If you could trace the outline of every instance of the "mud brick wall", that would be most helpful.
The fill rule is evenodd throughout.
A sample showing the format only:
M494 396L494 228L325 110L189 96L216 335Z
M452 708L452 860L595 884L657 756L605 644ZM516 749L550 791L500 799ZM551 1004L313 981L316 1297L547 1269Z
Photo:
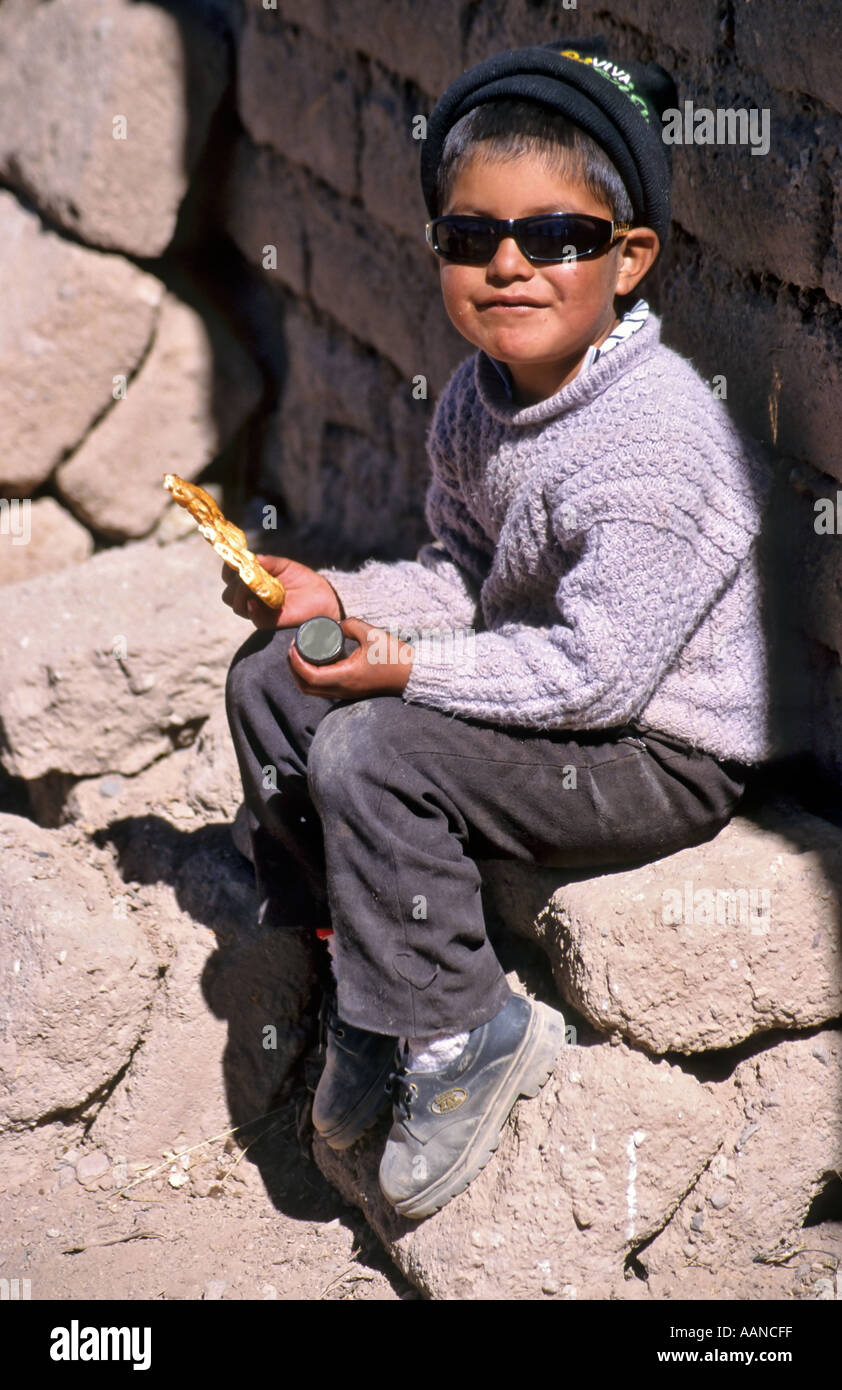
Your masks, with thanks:
M842 606L839 532L817 533L816 501L842 490L839 390L842 354L842 77L833 55L842 39L842 11L830 0L808 0L797 15L777 0L695 0L677 7L657 0L614 0L597 8L510 0L442 5L413 0L298 3L278 0L277 10L247 4L238 47L238 110L242 123L227 193L226 226L246 260L259 267L267 245L278 245L277 267L268 271L284 305L289 368L263 462L263 486L282 493L297 520L338 527L358 549L409 555L417 540L426 472L423 437L435 397L453 366L471 350L450 325L440 304L437 269L425 246L413 116L429 113L438 94L462 69L505 47L603 32L622 56L658 60L674 74L681 104L768 111L768 152L756 153L747 145L674 145L673 232L646 294L663 319L664 338L722 390L737 421L772 447L779 462L780 499L772 522L770 625L781 684L787 683L794 746L812 746L826 767L842 769ZM412 386L419 376L429 384L426 401Z
M26 550L0 546L0 583L151 534L163 517L162 468L221 482L229 505L251 500L243 519L260 526L264 501L274 502L307 558L343 564L368 555L411 556L424 537L425 435L437 395L453 367L473 349L452 328L441 304L436 263L424 243L417 121L461 70L502 48L603 33L621 58L657 59L674 74L682 107L754 110L768 120L768 150L745 144L675 144L672 233L644 292L663 320L663 339L692 360L744 427L768 443L778 463L777 501L769 520L769 643L793 750L809 750L831 777L842 773L842 452L839 445L842 308L842 12L837 0L804 0L796 9L778 0L577 0L308 0L52 0L1 0L0 97L8 117L0 134L0 221L17 290L0 350L0 402L6 438L0 466L0 498L33 498L33 541ZM113 409L111 378L122 371L136 390ZM112 139L115 111L128 120L129 140ZM54 369L45 387L44 352Z
M682 103L769 111L769 148L676 146L673 233L648 294L670 342L722 388L737 419L771 446L780 483L768 534L769 628L777 682L791 694L792 740L839 780L841 472L836 411L841 349L839 0L615 0L593 7L512 0L152 0L0 0L0 605L0 1187L5 1201L0 1260L11 1279L31 1272L34 1297L108 1295L220 1298L235 1267L234 1297L349 1297L324 1266L366 1246L342 1213L343 1250L322 1196L295 1186L306 1119L295 1094L287 1117L272 1118L315 1027L314 960L305 939L261 927L223 688L245 624L220 602L219 562L160 485L166 469L211 486L261 545L323 564L366 554L411 555L424 534L425 434L437 391L470 348L448 325L424 236L413 123L462 68L505 46L604 32L622 57L656 58L675 73ZM376 1186L384 1131L339 1156L316 1144L315 1160L427 1298L833 1298L839 1287L842 835L838 826L770 796L707 842L634 869L559 882L559 870L483 862L483 900L496 950L516 986L558 1003L577 1034L539 1098L522 1102L484 1173L426 1223L398 1223ZM183 1247L208 1259L163 1258L113 1200L126 1181L150 1183ZM253 1200L228 1202L234 1132ZM106 1207L119 1225L114 1261L93 1241ZM270 1120L262 1159L254 1117Z

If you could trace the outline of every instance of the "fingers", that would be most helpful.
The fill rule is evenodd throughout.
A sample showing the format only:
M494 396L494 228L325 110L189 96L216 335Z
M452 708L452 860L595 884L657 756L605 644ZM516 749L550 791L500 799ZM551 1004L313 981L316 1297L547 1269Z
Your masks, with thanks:
M340 690L333 686L314 687L308 680L302 679L292 667L292 662L290 662L290 673L295 686L302 695L317 696L324 698L348 698L348 693Z
M349 658L341 662L331 663L330 667L320 667L308 662L301 656L293 641L288 648L287 657L293 679L301 694L320 695L327 698L346 698L350 693L337 684L338 668L347 667Z
M257 560L267 572L275 577L281 577L285 569L289 566L290 562L287 557L260 554L254 553Z
M360 641L364 639L366 632L373 628L371 624L357 617L346 617L339 622L345 636L350 636Z
M222 601L233 610L236 615L243 618L247 618L251 616L248 605L253 596L237 575L231 580L227 583L222 595Z
M234 606L233 601L239 589L243 587L238 573L226 563L223 563L221 571L221 577L225 585L222 596L222 600L229 606Z
M275 626L276 616L256 595L252 594L237 573L224 564L222 577L226 580L226 586L222 594L222 601L239 617L253 622L257 628Z

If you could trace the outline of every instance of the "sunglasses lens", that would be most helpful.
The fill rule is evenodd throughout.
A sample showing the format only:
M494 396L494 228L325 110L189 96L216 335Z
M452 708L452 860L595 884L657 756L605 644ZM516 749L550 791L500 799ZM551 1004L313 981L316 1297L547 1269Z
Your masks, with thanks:
M498 242L493 225L479 218L465 217L443 218L435 224L433 230L433 245L438 254L444 258L459 263L480 265L487 264L493 257Z
M611 235L611 221L583 214L557 214L523 219L515 227L516 239L521 252L533 263L555 263L580 259L593 254L609 243ZM481 266L486 265L493 259L499 243L500 228L492 221L470 216L447 216L434 222L432 228L432 245L441 258L457 263Z
M606 244L611 235L611 224L606 220L578 214L570 214L551 217L530 219L528 226L524 227L519 236L519 243L524 253L530 260L553 262L577 259L592 254Z

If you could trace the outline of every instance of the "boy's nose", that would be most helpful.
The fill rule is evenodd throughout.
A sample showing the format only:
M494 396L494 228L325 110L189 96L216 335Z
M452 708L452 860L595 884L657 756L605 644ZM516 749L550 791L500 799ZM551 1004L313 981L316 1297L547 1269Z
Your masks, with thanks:
M529 260L523 255L513 235L501 237L494 255L488 265L488 272L506 276L532 274L534 269Z

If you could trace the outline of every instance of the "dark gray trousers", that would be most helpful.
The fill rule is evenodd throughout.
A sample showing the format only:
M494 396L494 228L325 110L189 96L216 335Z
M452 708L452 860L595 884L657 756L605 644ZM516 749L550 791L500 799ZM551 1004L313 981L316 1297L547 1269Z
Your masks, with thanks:
M513 859L571 870L612 868L656 858L711 838L732 816L744 789L745 769L670 740L621 730L579 733L534 731L463 719L388 695L346 702L304 695L296 688L286 658L295 630L254 631L232 660L226 687L226 709L244 787L262 920L278 927L334 927L338 1012L348 1023L384 1034L415 1037L474 1028L492 1018L506 1002L509 987L485 932L476 858Z

